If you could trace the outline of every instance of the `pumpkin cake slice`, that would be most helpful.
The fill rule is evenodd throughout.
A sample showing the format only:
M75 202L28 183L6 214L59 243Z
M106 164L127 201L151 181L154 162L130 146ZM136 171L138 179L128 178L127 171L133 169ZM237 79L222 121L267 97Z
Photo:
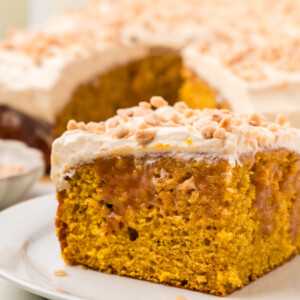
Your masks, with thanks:
M255 114L247 116L224 110L208 109L202 110L190 109L181 101L170 107L161 97L152 97L150 103L142 102L136 107L118 110L118 115L104 122L87 124L70 121L66 132L54 142L52 152L52 179L56 185L59 204L56 220L57 234L60 242L63 260L70 265L82 265L99 271L156 282L222 296L229 294L286 262L300 251L300 184L300 131L291 127L280 115L275 123L270 123L262 116Z

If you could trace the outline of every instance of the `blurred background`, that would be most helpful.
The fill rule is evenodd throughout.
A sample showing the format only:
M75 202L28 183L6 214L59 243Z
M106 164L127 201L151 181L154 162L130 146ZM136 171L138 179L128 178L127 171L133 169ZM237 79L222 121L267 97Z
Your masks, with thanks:
M25 27L38 25L42 23L50 17L56 14L65 8L72 8L77 7L92 1L93 0L0 0L0 38L4 37L7 31L11 28L25 28Z

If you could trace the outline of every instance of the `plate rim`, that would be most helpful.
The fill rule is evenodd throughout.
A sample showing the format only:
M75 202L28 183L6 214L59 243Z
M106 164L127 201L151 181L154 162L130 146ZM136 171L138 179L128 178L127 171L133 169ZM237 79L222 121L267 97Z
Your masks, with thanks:
M40 287L33 283L27 282L12 275L8 273L0 268L0 277L6 280L27 291L40 296L52 299L61 300L85 300L79 297L60 293L54 291L50 291L46 288ZM7 208L0 212L0 221L2 216L15 213L13 211L21 210L25 207L28 207L36 205L36 203L48 201L49 203L55 199L55 193L50 193L45 195L36 197L14 205L8 208Z

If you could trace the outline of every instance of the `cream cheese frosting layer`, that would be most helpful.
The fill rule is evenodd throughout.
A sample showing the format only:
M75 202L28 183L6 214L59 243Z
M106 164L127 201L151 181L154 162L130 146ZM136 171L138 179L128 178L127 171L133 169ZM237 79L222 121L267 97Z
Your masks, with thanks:
M60 189L64 189L67 183L64 178L66 175L71 176L73 168L83 163L91 162L100 157L112 155L127 155L131 154L139 156L145 153L162 152L171 152L183 158L191 158L191 153L206 154L215 157L221 157L228 160L232 166L239 162L240 155L244 153L255 153L261 149L283 147L300 152L300 130L291 128L280 115L275 123L270 123L262 116L256 114L248 115L241 115L224 110L206 110L202 111L189 109L184 103L180 102L171 107L160 97L153 97L151 101L152 105L158 107L154 112L148 103L141 103L139 107L118 110L118 115L104 122L84 124L71 121L68 126L69 130L53 143L52 154L52 163L51 178Z
M67 58L59 56L45 58L42 65L37 65L22 53L17 55L9 52L0 52L0 103L8 105L27 114L36 118L41 119L50 123L54 123L56 115L66 104L70 99L73 91L82 84L108 71L117 66L128 63L146 56L148 50L144 47L128 47L117 45L112 45L95 50L93 53L86 53L82 52L80 56ZM2 77L1 74L6 74Z
M250 113L255 112L263 114L271 120L275 120L276 114L280 112L286 116L293 126L300 127L300 121L299 117L300 111L300 72L289 73L277 70L267 63L264 64L265 73L269 75L262 80L247 80L234 73L231 69L227 67L221 59L216 56L199 52L196 45L185 48L183 55L184 64L198 76L204 79L209 84L221 93L228 102L230 106L235 112L244 113Z

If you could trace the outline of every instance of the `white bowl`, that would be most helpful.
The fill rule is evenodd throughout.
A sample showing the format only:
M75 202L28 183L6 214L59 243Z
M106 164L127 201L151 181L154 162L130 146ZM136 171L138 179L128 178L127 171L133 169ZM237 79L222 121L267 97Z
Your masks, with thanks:
M20 166L23 168L22 172L16 174L4 176L0 176L0 209L3 209L14 204L19 202L21 198L44 173L45 171L45 165L42 153L38 150L30 148L23 143L18 141L8 140L0 140L0 164L15 166Z

